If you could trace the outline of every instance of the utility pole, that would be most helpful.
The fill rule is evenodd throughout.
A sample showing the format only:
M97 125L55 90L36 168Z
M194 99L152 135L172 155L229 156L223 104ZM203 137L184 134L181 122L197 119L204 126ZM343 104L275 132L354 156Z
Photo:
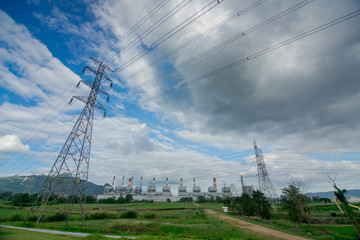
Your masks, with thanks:
M242 190L242 194L246 193L245 192L243 179L243 175L241 175L241 182Z
M98 60L91 58L96 67L92 67L86 66L83 71L83 74L87 68L96 76L92 82L80 80L77 86L78 87L81 82L91 88L90 92L88 96L74 96L69 103L75 98L85 103L85 105L81 113L61 150L44 183L32 207L29 212L25 221L32 215L38 214L36 225L44 220L43 212L48 202L54 200L54 193L62 193L58 196L62 197L65 203L64 208L65 219L67 224L74 204L78 203L82 217L82 223L84 223L84 205L86 202L86 196L90 156L91 143L93 123L94 108L98 108L104 111L104 116L106 111L97 100L97 96L99 92L103 94L107 95L107 102L109 99L109 95L102 85L103 80L110 81L110 87L112 87L112 81L105 72L107 71L114 72L106 65Z
M257 145L255 139L253 143L254 145L254 149L256 158L258 175L259 189L262 193L263 192L266 197L270 198L270 200L274 203L276 202L275 198L277 197L277 194L272 184L267 171L266 168L263 155L261 149L257 147Z

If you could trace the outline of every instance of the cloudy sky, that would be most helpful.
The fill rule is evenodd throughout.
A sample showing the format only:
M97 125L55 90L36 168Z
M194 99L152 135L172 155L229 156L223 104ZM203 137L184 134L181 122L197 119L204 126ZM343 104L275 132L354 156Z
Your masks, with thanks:
M76 1L22 0L18 1L1 0L0 8L0 176L48 173L84 105L79 100L67 105L72 96L85 96L89 90L86 86L75 87L80 79L91 81L92 75L80 73L85 66L93 66L90 57L103 61L116 72L108 74L114 80L114 87L109 91L111 100L107 104L102 96L100 102L107 108L107 115L104 119L101 111L95 112L89 180L98 184L110 183L114 174L118 186L123 175L126 179L134 175L136 186L144 175L144 185L149 184L154 176L159 188L168 176L174 192L181 176L190 189L193 177L204 190L212 184L212 178L216 176L218 185L235 185L240 193L240 175L244 176L245 184L257 186L257 172L253 146L254 139L263 152L267 170L277 192L294 180L303 182L307 192L332 190L327 174L333 178L341 188L360 189L360 78L360 1L321 0L317 1L235 0L214 1L206 0Z

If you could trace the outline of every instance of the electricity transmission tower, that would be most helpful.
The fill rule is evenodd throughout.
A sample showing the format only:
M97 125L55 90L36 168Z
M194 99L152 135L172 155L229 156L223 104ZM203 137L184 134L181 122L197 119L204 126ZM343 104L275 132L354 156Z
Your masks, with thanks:
M36 177L36 176L26 176L22 181L20 184L24 187L23 194L27 194L26 193L29 195L31 194L31 190L33 183L34 185L34 181Z
M61 199L64 203L64 211L66 223L67 224L74 204L78 203L82 217L82 222L84 223L84 205L86 201L86 195L90 155L94 110L95 107L103 110L105 115L106 111L97 100L97 96L99 92L103 94L107 95L107 102L109 99L109 95L102 85L103 80L110 81L110 87L112 87L112 81L108 76L105 71L114 72L107 65L91 57L91 59L97 67L84 67L83 73L87 69L91 71L95 76L94 80L91 82L80 80L77 86L78 87L80 82L90 87L91 91L87 97L83 96L74 96L69 103L75 98L85 103L85 105L81 113L68 137L59 154L46 179L32 207L27 216L26 221L31 215L35 215L38 211L37 222L38 225L44 218L43 213L48 202ZM58 199L54 199L54 193L61 193Z
M257 146L255 139L253 143L254 145L254 149L256 158L258 175L259 186L259 190L264 193L265 196L269 198L274 203L277 196L275 189L272 184L267 171L266 168L263 155L261 149L257 147Z

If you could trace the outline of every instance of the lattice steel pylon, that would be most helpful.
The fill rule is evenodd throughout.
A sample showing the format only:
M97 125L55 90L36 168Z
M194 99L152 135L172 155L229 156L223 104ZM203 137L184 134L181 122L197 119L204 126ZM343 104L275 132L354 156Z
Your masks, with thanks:
M272 184L267 171L266 168L263 155L261 149L257 147L257 145L255 139L253 143L254 145L254 149L256 158L258 175L259 186L259 190L274 203L276 202L277 193L276 193L275 189Z
M31 215L38 213L36 225L42 222L44 218L43 214L46 206L54 197L54 193L62 193L57 196L65 202L64 207L65 220L67 225L74 204L78 203L80 208L80 212L82 216L82 221L84 224L84 205L86 201L86 193L89 167L92 133L94 110L95 107L103 110L105 115L106 111L97 100L97 96L99 92L103 94L107 95L107 102L109 99L109 95L102 85L102 81L106 80L110 82L110 87L112 87L112 81L108 76L105 71L114 72L107 65L93 58L91 58L97 68L85 66L83 73L87 69L94 73L95 77L92 83L86 81L80 80L77 86L81 83L91 87L90 93L87 97L81 96L74 96L69 103L75 98L85 103L85 105L81 113L68 137L59 154L46 179L32 207L29 212L25 221L27 221Z

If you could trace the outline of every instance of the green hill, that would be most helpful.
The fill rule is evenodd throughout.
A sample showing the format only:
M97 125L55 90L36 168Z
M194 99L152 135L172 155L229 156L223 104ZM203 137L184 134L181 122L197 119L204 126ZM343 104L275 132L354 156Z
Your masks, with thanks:
M47 176L43 175L33 175L26 177L27 176L22 176L14 175L16 176L8 177L1 177L0 180L0 192L11 192L15 194L16 193L30 193L31 194L39 192ZM104 187L105 186L98 185L91 182L88 182L87 187L87 194L90 195L98 195L103 193Z

